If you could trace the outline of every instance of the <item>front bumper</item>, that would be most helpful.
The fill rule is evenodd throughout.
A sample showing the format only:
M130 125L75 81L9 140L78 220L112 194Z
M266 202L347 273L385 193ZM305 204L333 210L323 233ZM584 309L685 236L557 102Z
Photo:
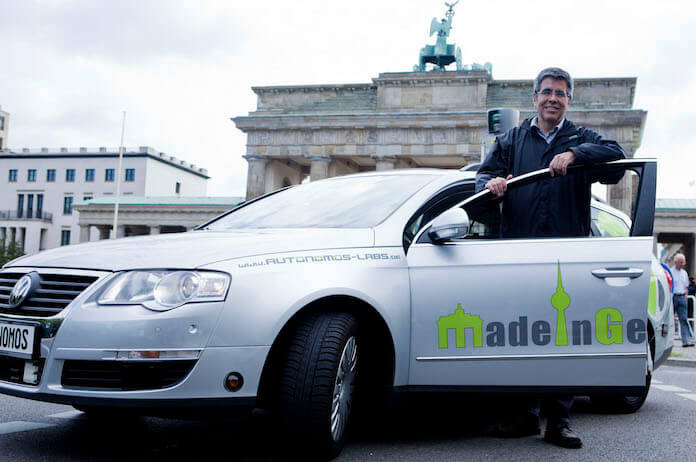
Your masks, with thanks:
M38 386L31 386L0 381L0 393L36 400L73 405L106 406L148 408L195 408L220 406L220 404L243 407L253 407L263 366L270 347L258 346L256 347L224 347L203 349L191 371L179 382L167 388L144 390L105 390L66 386L62 385L63 367L66 361L81 360L86 357L102 356L109 352L80 349L58 349L46 360L42 377ZM244 379L244 384L239 391L231 392L224 387L224 380L229 372L238 372ZM113 363L114 359L103 361Z
M32 318L16 316L0 316L4 322L38 322L37 333L40 337L33 359L2 357L0 364L14 369L7 374L0 374L0 393L38 400L80 406L107 406L153 408L219 407L221 403L244 407L254 405L262 370L271 346L207 346L218 324L223 303L195 303L165 312L154 312L139 306L100 306L82 296L56 317ZM132 358L130 352L194 353L186 358L156 357ZM243 387L233 392L225 388L225 379L232 371L243 377ZM34 385L26 382L21 368L38 367L39 382ZM235 338L234 332L229 332L229 338Z

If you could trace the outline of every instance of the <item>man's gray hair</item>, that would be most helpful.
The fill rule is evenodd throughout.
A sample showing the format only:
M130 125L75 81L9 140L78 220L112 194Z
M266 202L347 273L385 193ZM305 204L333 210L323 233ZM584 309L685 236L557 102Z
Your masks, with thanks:
M681 260L686 260L685 255L681 253L677 253L674 257L674 261Z
M567 85L567 91L568 95L572 98L573 94L573 80L569 73L560 68L555 67L551 67L542 70L538 75L534 82L534 93L538 93L541 87L542 81L546 78L551 78L559 80L564 80Z

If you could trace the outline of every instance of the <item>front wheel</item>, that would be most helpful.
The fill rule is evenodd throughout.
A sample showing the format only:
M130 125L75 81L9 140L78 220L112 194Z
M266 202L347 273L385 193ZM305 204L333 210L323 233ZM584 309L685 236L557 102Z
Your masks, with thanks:
M292 446L306 458L330 459L336 457L343 448L352 405L354 386L358 371L360 340L357 319L351 314L338 312L313 314L299 321L290 344L283 369L279 399L280 420Z

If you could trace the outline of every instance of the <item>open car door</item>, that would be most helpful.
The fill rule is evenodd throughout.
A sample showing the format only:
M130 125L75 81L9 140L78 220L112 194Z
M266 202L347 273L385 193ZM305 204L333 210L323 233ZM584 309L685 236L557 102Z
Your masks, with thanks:
M656 181L656 163L652 160L624 160L593 166L574 166L567 175L586 175L593 178L612 177L633 185L633 198L626 198L631 208L632 225L630 237L606 237L503 239L500 233L500 202L488 190L477 194L455 206L468 212L468 233L453 239L436 241L431 236L432 222L421 229L408 251L412 306L410 385L417 387L452 387L475 390L497 389L565 391L579 394L600 391L640 392L646 385L647 317L653 241L652 235ZM538 181L556 181L546 168L508 181L508 192Z

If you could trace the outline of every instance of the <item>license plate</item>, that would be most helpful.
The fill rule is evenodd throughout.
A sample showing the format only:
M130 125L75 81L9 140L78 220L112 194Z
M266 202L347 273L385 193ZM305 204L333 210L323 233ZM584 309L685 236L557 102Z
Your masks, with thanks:
M22 355L28 355L29 357L33 354L35 333L35 326L29 325L19 324L0 322L0 353L12 353Z

